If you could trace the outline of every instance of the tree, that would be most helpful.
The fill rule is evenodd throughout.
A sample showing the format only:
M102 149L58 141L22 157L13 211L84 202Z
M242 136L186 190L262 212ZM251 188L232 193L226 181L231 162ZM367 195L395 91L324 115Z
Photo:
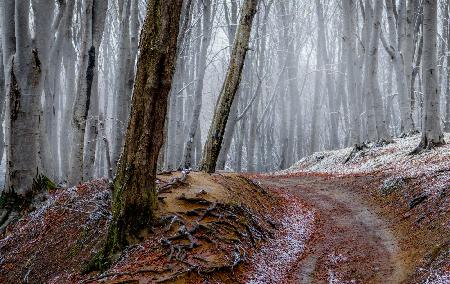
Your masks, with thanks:
M330 143L331 149L339 148L338 130L339 126L338 111L336 107L338 105L336 102L336 94L333 82L334 82L334 75L332 70L326 70L326 84L328 96L328 109L330 113ZM322 5L321 0L315 0L318 22L318 48L317 52L321 52L320 53L323 59L323 63L326 69L329 69L332 63L329 58L327 46L326 35L325 22L323 13L323 9Z
M213 173L215 171L217 159L221 148L226 125L235 96L238 89L246 55L247 53L253 20L256 10L258 0L245 0L242 7L241 16L231 56L229 66L221 92L218 101L217 105L209 131L206 143L204 147L203 155L201 165L201 169L209 173Z
M446 1L445 5L444 14L443 25L446 29L444 35L445 33L446 47L447 47L445 51L447 53L446 58L446 70L447 68L446 78L447 82L445 90L445 114L444 127L444 131L450 132L450 19L449 15L450 11L450 1Z
M347 91L349 102L349 107L351 111L350 134L350 144L356 149L361 147L360 130L360 117L357 94L357 88L355 64L356 53L355 32L355 24L354 13L355 5L353 0L342 0L344 28L343 29L343 36L344 48L346 51L347 77Z
M107 5L107 1L101 0L84 0L82 23L82 31L79 61L79 70L77 78L76 95L72 110L73 143L71 148L70 161L70 173L68 182L70 186L83 181L84 153L85 135L88 116L91 111L91 100L96 102L98 94L98 90L95 84L96 71L96 67L98 56L98 51L102 37L105 20Z
M440 123L440 104L438 80L437 47L437 0L424 0L423 5L423 46L422 71L424 90L424 99L422 121L422 134L421 141L418 147L414 152L417 152L425 148L430 148L444 144L444 137Z
M370 43L368 66L365 67L368 69L368 97L365 99L369 101L370 108L366 111L373 113L375 122L376 132L375 138L377 141L390 143L393 142L392 138L387 130L382 99L378 79L378 50L381 28L381 19L383 7L382 1L375 1L373 17L373 25Z
M5 68L7 93L6 114L7 151L6 155L7 161L5 191L12 192L24 196L31 192L33 180L39 172L39 150L41 102L41 94L42 90L40 53L35 47L32 40L29 20L30 16L30 0L25 0L5 1L2 8L3 29L3 55Z
M410 43L406 44L407 56L406 60L408 60L405 67L402 57L402 48L405 44L406 34L405 35L406 9L406 1L400 1L400 8L398 14L398 24L395 23L396 16L395 16L393 0L386 0L386 7L389 30L389 45L384 42L385 47L391 58L396 76L397 90L399 94L399 99L401 123L401 132L406 134L414 130L414 125L411 112L411 99L409 90L407 89L412 85L407 83L408 78L410 78L410 72L405 70L411 67L408 62L412 57L410 54Z
M194 140L195 136L200 134L196 131L199 130L199 120L202 103L203 82L204 80L206 69L207 52L210 44L211 38L213 20L215 19L211 18L211 13L212 7L211 0L205 0L203 3L203 19L202 23L203 37L201 41L201 45L199 57L199 61L197 67L196 86L194 96L194 109L189 128L187 140L185 145L184 154L184 168L191 168L192 162L192 152L194 144Z
M131 114L127 129L123 151L117 167L117 171L114 181L112 209L113 216L105 246L99 257L99 269L107 265L111 256L118 252L127 245L136 241L155 219L155 211L157 207L157 194L155 182L158 156L164 137L163 133L168 101L176 59L176 50L182 1L171 1L149 0L147 6L147 14L141 33L139 47L140 52L138 60L133 93Z

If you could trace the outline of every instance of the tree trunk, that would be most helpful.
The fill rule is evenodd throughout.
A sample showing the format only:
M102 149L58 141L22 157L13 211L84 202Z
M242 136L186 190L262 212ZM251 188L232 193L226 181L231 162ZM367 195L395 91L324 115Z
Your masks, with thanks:
M336 100L335 98L336 94L333 82L334 82L334 78L333 71L328 69L331 68L331 62L329 58L328 53L326 39L325 21L324 18L322 5L321 0L315 0L317 14L318 20L318 47L319 47L317 51L321 53L326 70L325 72L326 76L326 84L327 90L328 106L330 126L330 148L333 149L339 148L338 129L339 125L338 112Z
M108 5L108 0L97 0L94 2L94 6L93 37L93 45L96 51L94 60L95 64L93 72L93 79L87 125L86 142L86 147L83 159L83 180L87 181L92 179L95 171L94 167L95 163L99 120L99 101L98 78L99 70L98 61L100 46L103 36Z
M83 181L83 165L84 141L86 126L90 105L94 75L96 51L93 45L93 28L94 0L84 0L81 28L82 32L78 69L76 88L76 94L72 111L72 119L73 143L71 147L70 164L70 172L68 182L69 186L75 185Z
M257 169L261 169L255 165L255 148L258 132L257 128L258 120L258 114L263 94L263 89L261 80L265 69L266 59L266 50L267 22L268 15L270 11L270 6L265 11L262 25L261 30L261 35L258 40L259 44L258 65L258 80L259 80L256 92L258 93L254 94L257 96L253 105L250 118L248 150L247 151L247 171L253 172ZM257 151L260 155L263 153Z
M369 96L367 99L370 103L370 111L372 111L375 116L376 136L377 141L391 143L393 141L387 130L384 112L384 109L378 81L378 50L381 27L381 22L383 6L382 1L375 1L373 21L373 27L370 42L368 74L369 76Z
M419 148L428 148L444 144L444 137L440 123L440 104L438 80L437 47L437 0L424 0L423 5L423 48L422 71L424 90L424 106L422 118L423 119L422 128L422 136Z
M129 64L131 60L130 45L130 24L131 0L126 0L122 2L122 17L120 23L120 33L117 68L115 91L114 116L113 140L112 159L112 164L115 172L116 167L121 154L124 141L125 131L128 119L131 100L131 93L128 92L127 85L127 74L128 68L127 64Z
M176 49L182 1L169 1L149 0L147 6L147 14L141 34L139 47L140 53L137 64L137 68L132 99L132 109L122 154L117 169L117 173L114 181L113 200L112 208L113 216L103 254L101 261L108 261L110 256L137 240L143 231L147 230L155 218L155 212L157 208L156 175L158 155L164 139L163 133L168 101L176 59ZM108 263L102 262L100 266Z
M3 124L5 116L4 109L6 97L5 80L5 76L3 58L3 43L2 41L3 35L2 33L0 40L0 164L2 163L5 143L4 138L4 133ZM2 31L2 24L0 21L0 31ZM0 12L1 14L1 9Z
M234 44L229 66L224 84L222 88L207 139L203 153L201 169L209 173L213 173L215 171L217 159L220 151L226 126L233 101L238 89L244 64L245 58L248 48L253 19L255 14L258 0L246 0L243 5L239 26Z
M405 66L401 52L402 52L402 47L405 42L405 34L404 21L406 21L406 13L404 5L402 3L399 12L397 28L395 22L393 0L386 0L387 19L388 21L389 31L390 49L392 50L390 54L396 76L397 91L399 95L400 114L401 122L401 132L407 134L414 130L414 124L412 119L410 93L408 91L408 86L406 82L407 78L405 74ZM400 1L401 3L405 1Z
M446 31L446 43L447 47L446 52L447 53L445 57L446 59L446 73L445 104L445 110L444 127L444 131L446 132L450 132L450 19L449 15L450 11L450 1L446 1L445 8L444 22L447 30Z
M8 96L7 107L7 133L8 140L6 178L5 190L14 192L20 195L26 195L31 192L33 180L39 172L39 150L41 103L41 64L39 58L39 51L33 47L29 29L30 9L30 0L21 0L14 3L4 3L4 34L6 38L4 43L9 70L7 77ZM15 22L15 42L16 52L13 58L11 52L14 34L12 26Z
M199 62L197 63L196 86L194 97L194 108L188 132L188 137L184 149L184 163L183 167L187 169L191 168L193 159L192 154L194 146L194 140L197 133L197 129L199 129L199 120L202 103L203 84L206 68L207 52L210 44L211 38L213 19L211 17L211 0L205 0L203 3L203 19L202 23L203 37L201 41L201 45L199 57Z
M357 84L355 70L355 63L354 59L356 56L354 12L355 6L353 0L342 0L344 25L344 36L343 34L344 47L346 50L347 76L347 91L349 102L349 108L351 111L350 134L350 142L351 146L358 148L361 146L360 131L360 120L359 105L357 97Z

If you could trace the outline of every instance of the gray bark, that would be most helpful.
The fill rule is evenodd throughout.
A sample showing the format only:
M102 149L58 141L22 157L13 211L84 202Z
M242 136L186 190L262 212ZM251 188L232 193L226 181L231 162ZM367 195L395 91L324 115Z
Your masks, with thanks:
M8 79L7 122L8 141L7 148L7 161L5 190L14 192L20 195L26 195L31 191L33 180L39 172L39 148L40 128L39 124L41 112L41 64L39 58L39 51L33 48L29 26L30 0L21 0L14 3L4 3L4 30L6 37L4 44L7 50L6 54L9 70ZM13 58L11 53L13 32L10 24L15 24L15 41L16 51Z
M373 28L370 43L369 57L370 57L368 69L369 71L369 96L367 99L370 103L370 110L375 116L376 132L376 141L392 143L393 141L387 130L384 112L384 108L378 80L378 50L381 27L381 21L383 6L382 1L375 1L373 21Z
M347 78L347 92L349 100L349 109L351 110L350 137L350 142L351 146L360 147L361 143L360 134L360 118L359 105L356 92L357 88L357 84L355 72L355 62L354 60L356 56L355 30L354 13L355 6L353 0L342 0L344 25L344 33L343 37L344 43L344 47L346 50Z
M437 51L437 0L424 0L423 5L423 44L422 71L424 90L424 104L422 130L422 139L419 147L428 148L440 145L444 143L444 138L440 122L440 104L438 80Z
M131 60L130 47L130 24L131 0L126 0L122 2L122 9L120 25L120 36L118 50L116 77L115 88L114 113L113 118L114 120L113 135L112 163L114 170L116 166L121 154L124 141L125 131L127 124L130 109L131 99L131 93L128 92L127 87L127 78L126 73Z
M410 93L408 92L407 77L405 74L405 66L401 52L405 42L405 30L404 26L406 21L406 5L401 4L399 12L397 28L395 22L393 0L386 0L387 17L389 28L390 51L389 54L393 63L396 76L397 91L399 95L399 99L401 123L401 132L406 133L406 134L414 130L414 124L412 119ZM399 1L402 3L405 1Z
M94 2L93 29L93 46L96 52L94 58L95 65L93 71L93 79L90 100L90 104L87 125L87 130L85 136L85 143L86 147L84 152L83 163L83 181L91 180L94 176L94 169L96 154L98 130L99 118L99 97L98 82L99 66L98 62L100 46L103 36L106 18L106 14L108 6L108 0L97 0ZM135 16L137 18L137 12Z
M326 39L325 21L324 18L322 5L321 0L315 0L315 2L318 20L318 51L322 55L326 70L325 70L328 105L329 116L330 126L330 143L331 149L339 148L338 129L339 125L338 112L336 100L335 98L336 94L333 82L334 82L334 78L333 71L328 69L331 68L331 61L328 53Z

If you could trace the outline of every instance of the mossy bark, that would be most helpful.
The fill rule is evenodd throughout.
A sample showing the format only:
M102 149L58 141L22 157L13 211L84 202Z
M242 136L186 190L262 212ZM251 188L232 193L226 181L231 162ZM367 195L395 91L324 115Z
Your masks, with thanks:
M201 165L201 170L212 174L215 170L217 161L221 148L226 126L234 98L238 90L249 42L253 19L256 11L258 0L245 0L242 7L241 17L234 44L226 77L213 118L204 149Z
M176 49L182 1L174 1L150 0L147 7L147 14L141 34L139 47L140 53L137 64L137 69L133 94L131 115L128 125L123 152L119 161L113 185L113 202L112 209L113 219L109 229L107 240L104 249L96 260L95 266L100 269L105 267L114 255L121 252L124 247L140 240L155 219L155 211L157 207L157 195L155 182L158 156L159 151L163 143L163 134L168 98L172 80L176 55Z

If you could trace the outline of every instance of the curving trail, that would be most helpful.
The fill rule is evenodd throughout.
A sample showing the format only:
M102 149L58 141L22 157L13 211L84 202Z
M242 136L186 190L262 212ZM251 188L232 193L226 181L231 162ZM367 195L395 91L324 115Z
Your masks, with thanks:
M402 283L406 278L406 270L399 256L400 250L397 242L386 221L376 214L373 208L364 202L348 182L340 182L336 179L331 180L321 176L304 176L298 177L273 176L255 178L263 188L287 191L307 204L313 207L316 213L316 221L313 235L306 245L306 249L294 266L290 268L288 275L283 279L283 283Z

